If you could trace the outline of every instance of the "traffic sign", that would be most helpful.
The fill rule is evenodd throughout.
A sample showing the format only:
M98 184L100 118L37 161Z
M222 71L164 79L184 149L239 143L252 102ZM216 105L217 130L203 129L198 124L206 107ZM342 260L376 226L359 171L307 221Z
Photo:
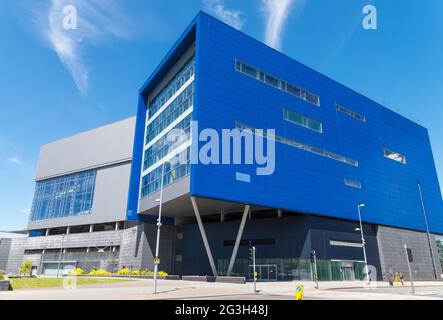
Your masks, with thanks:
M295 295L296 300L302 300L304 297L304 286L302 285L297 285L296 290L296 297Z

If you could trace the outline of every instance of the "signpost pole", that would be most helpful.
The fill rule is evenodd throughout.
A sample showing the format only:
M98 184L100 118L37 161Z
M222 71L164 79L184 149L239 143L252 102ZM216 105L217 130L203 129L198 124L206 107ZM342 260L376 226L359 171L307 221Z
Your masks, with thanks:
M257 280L256 265L256 249L253 245L252 250L253 248L253 265L254 281L254 293L257 293L256 284Z
M412 293L413 294L415 295L415 291L413 279L412 274L410 263L411 258L408 253L408 249L406 244L404 245L406 256L406 257L408 265L409 273L411 281Z

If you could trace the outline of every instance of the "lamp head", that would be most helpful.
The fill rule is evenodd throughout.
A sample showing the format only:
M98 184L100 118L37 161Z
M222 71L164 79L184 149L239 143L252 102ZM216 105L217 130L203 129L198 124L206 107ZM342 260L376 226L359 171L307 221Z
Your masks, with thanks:
M365 204L359 204L358 207L363 208L361 207L365 207Z

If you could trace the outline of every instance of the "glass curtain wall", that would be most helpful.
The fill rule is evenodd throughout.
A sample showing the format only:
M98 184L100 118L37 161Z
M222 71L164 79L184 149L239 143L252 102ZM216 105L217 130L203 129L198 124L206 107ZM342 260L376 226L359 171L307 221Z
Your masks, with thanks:
M162 178L164 186L171 184L189 174L190 166L190 149L191 141L190 132L192 117L194 94L194 79L195 67L194 58L191 58L183 67L161 91L161 92L148 102L148 110L146 122L146 130L145 145L143 159L143 169L141 187L141 196L145 197L159 190L161 186ZM168 134L177 129L183 133L185 138L181 138L179 143L168 139ZM163 165L165 170L162 177Z
M277 271L277 281L291 281L296 280L305 281L309 281L313 280L313 274L312 265L309 259L285 258L271 258L267 259L256 259L256 266L265 266L269 269L276 267ZM364 262L348 262L329 260L323 260L319 259L317 262L317 271L319 281L342 281L365 280ZM245 276L248 280L250 275L249 269L252 262L247 259L237 259L234 265L232 276ZM217 259L217 270L220 275L226 275L229 263L229 259ZM265 278L260 275L262 280L268 280Z
M30 218L31 221L51 219L72 216L86 215L91 213L94 194L96 175L96 171L89 171L37 182L34 197Z

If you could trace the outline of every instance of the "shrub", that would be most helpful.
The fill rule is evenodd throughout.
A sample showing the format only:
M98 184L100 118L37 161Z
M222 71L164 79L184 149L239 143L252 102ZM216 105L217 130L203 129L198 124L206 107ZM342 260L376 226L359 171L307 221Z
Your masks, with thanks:
M107 271L103 269L95 270L96 269L92 270L89 274L90 275L95 275L102 276L108 275L112 274Z
M4 280L5 278L3 274L1 272L0 274L0 280Z
M19 271L20 276L24 275L28 275L31 276L32 274L32 266L33 262L31 260L27 260L20 266Z
M159 271L158 274L159 277L164 277L169 276L167 275L169 274L164 271Z
M131 271L129 269L125 268L120 270L116 273L121 276L130 275Z
M133 270L132 273L132 275L136 276L140 276L145 274L143 273L146 271L140 270Z
M79 268L77 268L69 273L71 274L69 275L82 275L87 273L83 270L84 269Z

